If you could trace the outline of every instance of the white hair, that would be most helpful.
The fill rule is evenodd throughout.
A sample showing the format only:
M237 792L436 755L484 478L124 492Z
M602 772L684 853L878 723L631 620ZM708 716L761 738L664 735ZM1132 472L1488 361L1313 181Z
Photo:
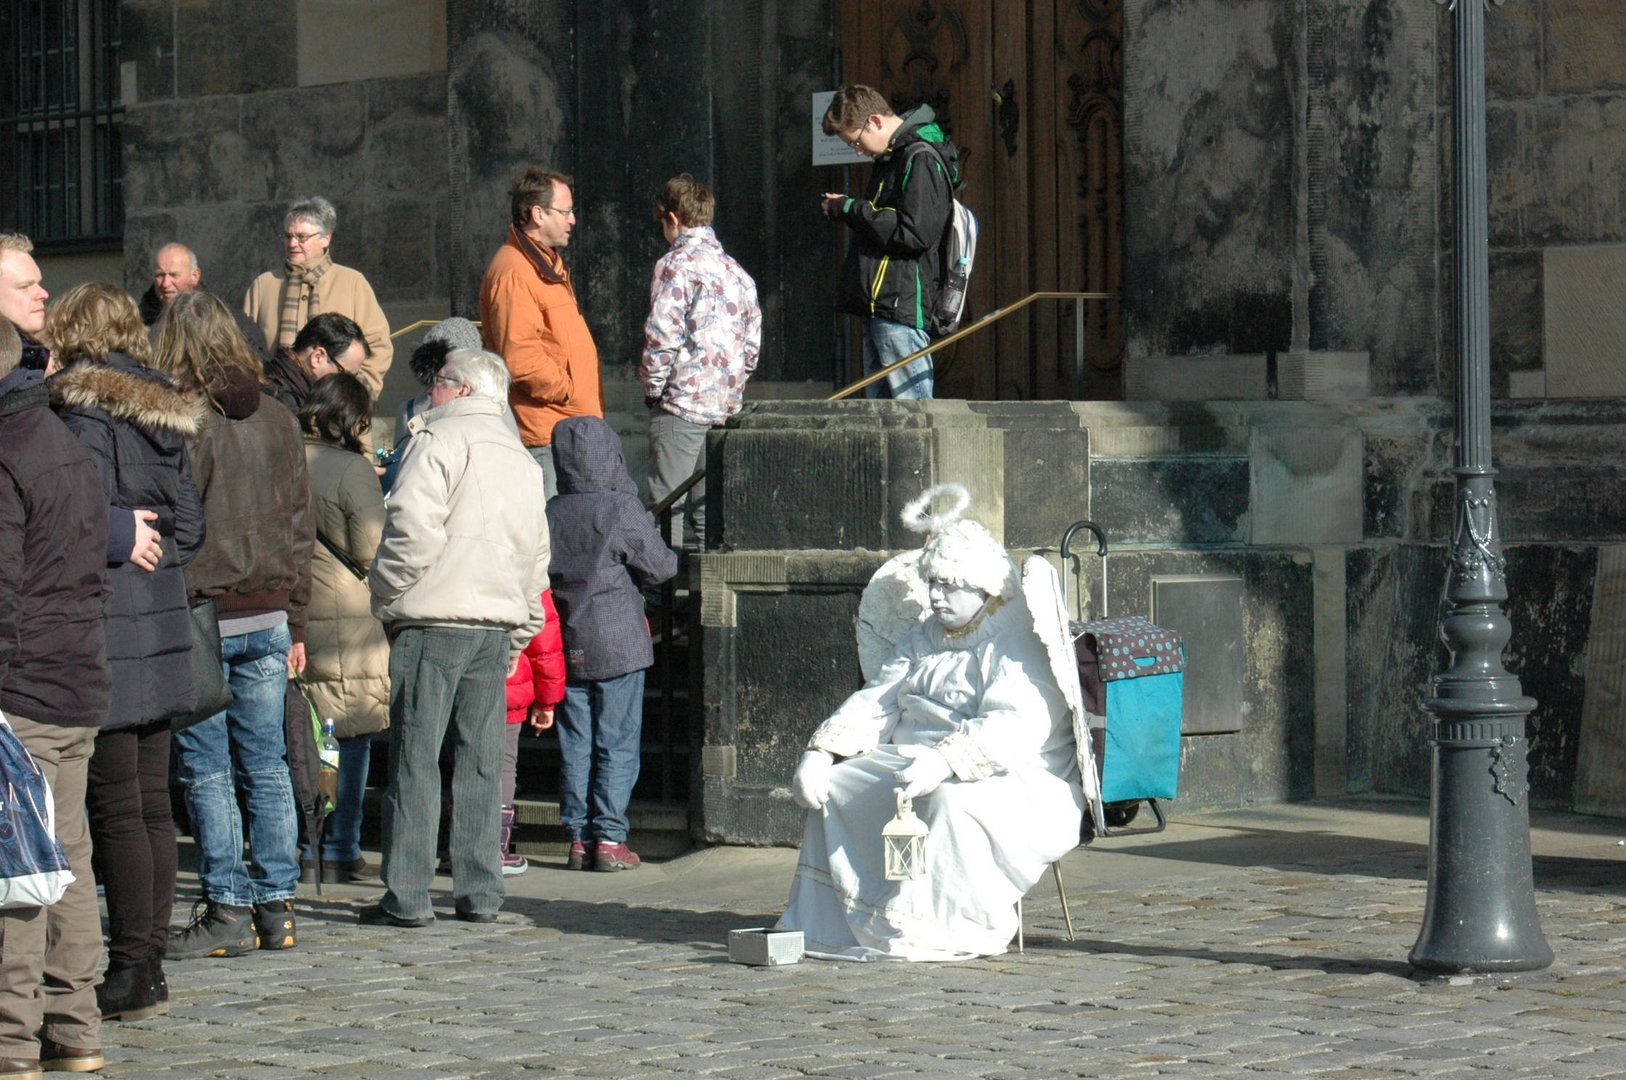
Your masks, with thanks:
M477 349L453 349L440 370L443 375L469 388L471 396L487 398L506 405L509 399L510 373L501 357L488 351Z
M961 516L970 503L970 493L963 485L951 482L931 487L907 505L900 515L904 524L913 531L929 533L918 566L920 574L927 582L939 580L949 584L977 589L991 596L1010 598L1018 588L1017 568L1003 547L985 526ZM954 504L947 510L934 513L930 508L938 496L951 496Z

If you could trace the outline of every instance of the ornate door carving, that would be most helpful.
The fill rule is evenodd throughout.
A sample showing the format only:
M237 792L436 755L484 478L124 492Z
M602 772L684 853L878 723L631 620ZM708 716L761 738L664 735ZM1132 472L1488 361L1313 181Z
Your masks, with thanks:
M838 11L844 80L877 85L899 111L927 102L963 154L964 198L982 220L981 242L969 302L972 317L1038 290L1118 291L1122 278L1122 0L840 0ZM986 400L1028 398L1119 398L1123 325L1117 304L1092 303L1086 308L1088 337L1083 379L1077 372L1073 304L1041 304L939 354L938 395ZM854 190L867 186L867 169L850 178Z

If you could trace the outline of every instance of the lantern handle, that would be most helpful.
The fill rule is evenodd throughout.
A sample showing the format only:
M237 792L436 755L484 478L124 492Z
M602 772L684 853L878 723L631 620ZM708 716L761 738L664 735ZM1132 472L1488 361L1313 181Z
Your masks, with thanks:
M895 789L897 816L900 818L912 813L912 799L904 794L904 788L901 786Z

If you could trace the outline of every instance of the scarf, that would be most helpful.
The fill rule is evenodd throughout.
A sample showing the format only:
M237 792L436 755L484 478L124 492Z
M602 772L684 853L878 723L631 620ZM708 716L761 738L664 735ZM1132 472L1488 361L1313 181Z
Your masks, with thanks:
M562 259L555 267L555 262L558 258L557 254L534 241L517 227L510 224L510 234L517 247L544 281L551 284L565 283L574 298L574 290L568 277L563 270Z
M282 299L278 338L278 345L290 347L304 323L321 312L317 285L320 279L333 265L330 253L325 253L318 261L300 266L285 263L286 274L282 291ZM301 319L301 307L305 313Z

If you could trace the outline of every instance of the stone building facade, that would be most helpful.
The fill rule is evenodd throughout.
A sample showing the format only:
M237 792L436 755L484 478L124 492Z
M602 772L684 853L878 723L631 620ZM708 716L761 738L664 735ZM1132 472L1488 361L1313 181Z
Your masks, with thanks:
M1348 790L1427 794L1427 722L1416 705L1443 659L1434 631L1449 519L1450 403L1454 381L1449 15L1433 0L962 0L700 0L682 5L490 0L121 0L125 240L118 269L131 289L144 288L151 248L176 237L200 251L208 284L230 298L279 257L275 234L289 199L321 192L340 209L334 257L368 274L394 324L472 310L479 273L505 227L504 189L523 165L546 162L575 175L579 226L568 255L609 373L612 413L639 459L636 366L649 269L662 247L648 201L663 178L687 169L717 189L720 237L760 283L768 329L751 412L711 448L721 509L701 591L706 691L694 828L717 839L786 840L783 778L804 730L853 682L843 634L866 569L896 545L895 508L927 482L970 477L1013 547L1054 547L1057 525L1093 515L1125 546L1117 612L1152 609L1176 577L1246 594L1225 634L1239 633L1237 725L1187 739L1187 799L1214 805ZM1626 813L1626 665L1621 658L1626 340L1626 7L1611 0L1509 0L1488 15L1494 428L1516 633L1508 661L1540 704L1531 721L1532 798L1539 804ZM810 94L852 80L953 84L959 137L995 179L1051 167L1057 191L1088 188L1047 134L1018 121L1069 90L1043 84L1057 56L1087 54L1121 84L1121 146L1122 358L1101 403L774 406L769 399L826 394L842 368L842 331L829 306L839 238L816 214L817 194L850 177L812 164ZM921 28L953 25L974 47L923 68ZM896 54L849 44L858 8L872 31L914 44ZM86 271L66 256L41 260L58 281ZM807 679L783 679L786 652L808 657ZM880 56L876 72L841 70L845 55ZM1009 192L993 182L967 198L994 204ZM398 377L385 389L386 408L409 389ZM1042 241L1008 221L998 236Z

